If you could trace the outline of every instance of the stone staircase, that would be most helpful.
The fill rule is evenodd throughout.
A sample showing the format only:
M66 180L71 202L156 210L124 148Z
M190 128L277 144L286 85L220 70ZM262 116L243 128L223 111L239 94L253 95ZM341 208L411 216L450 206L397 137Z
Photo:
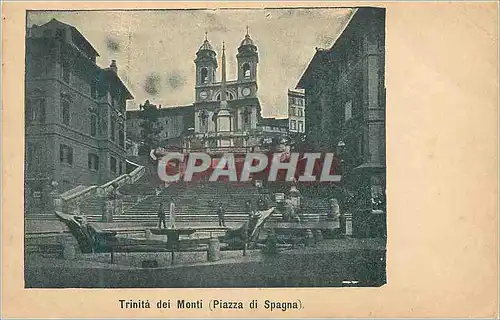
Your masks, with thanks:
M161 193L157 194L157 187L162 184L157 177L156 168L147 158L142 159L138 158L133 160L142 164L143 172L139 178L130 183L121 185L119 191L122 201L123 213L113 217L113 222L121 223L153 224L157 222L157 211L160 203L164 203L165 210L169 210L169 205L172 200L176 205L176 222L188 223L192 222L217 224L218 219L216 213L218 202L222 203L226 211L225 222L244 222L247 218L247 212L245 212L245 201L250 200L254 209L260 194L259 189L251 184L222 182L207 182L177 183L161 189ZM316 220L327 215L329 208L329 200L322 198L302 197L301 204L302 220ZM79 202L80 214L85 215L89 221L99 222L103 220L101 215L104 202L104 197L90 196ZM27 216L28 219L56 220L55 215L37 215L33 217ZM269 220L277 220L281 219L280 215L272 215ZM271 202L271 206L277 205Z
M245 202L249 200L255 203L259 195L258 189L250 184L230 184L222 182L189 183L188 185L184 183L178 184L173 184L167 188L162 190L161 195L150 197L134 207L130 208L126 213L135 214L156 213L160 202L167 204L173 200L176 205L176 211L180 214L204 214L215 213L216 207L219 202L224 206L227 214L244 214L245 206Z

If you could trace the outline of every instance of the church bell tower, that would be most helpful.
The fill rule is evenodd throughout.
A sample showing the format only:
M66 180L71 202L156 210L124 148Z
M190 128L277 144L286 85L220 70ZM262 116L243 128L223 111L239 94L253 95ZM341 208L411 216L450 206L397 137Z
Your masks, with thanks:
M216 82L215 76L218 65L217 64L216 52L214 50L207 38L207 33L205 33L205 39L203 43L196 54L196 59L194 60L196 67L196 101L204 100L208 98L208 92L206 87Z
M241 96L245 97L256 96L257 86L257 66L259 61L258 56L257 48L250 36L248 32L248 26L247 31L245 37L238 48L237 58L238 70L238 82L240 85L240 92Z

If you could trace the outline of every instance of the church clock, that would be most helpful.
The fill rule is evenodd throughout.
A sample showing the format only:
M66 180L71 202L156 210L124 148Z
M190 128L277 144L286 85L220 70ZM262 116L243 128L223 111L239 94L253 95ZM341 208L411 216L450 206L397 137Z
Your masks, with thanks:
M200 98L203 100L204 100L208 97L208 93L205 91L201 91L199 94Z
M250 88L246 87L247 88L243 88L242 91L243 96L247 97L248 96L249 96L251 92Z

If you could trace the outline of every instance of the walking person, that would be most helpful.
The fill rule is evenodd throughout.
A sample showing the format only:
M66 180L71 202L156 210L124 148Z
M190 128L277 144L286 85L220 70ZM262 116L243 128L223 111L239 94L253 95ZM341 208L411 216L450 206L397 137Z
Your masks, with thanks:
M158 224L158 228L161 229L161 224L163 224L163 226L166 230L166 224L164 208L163 203L160 203L158 210L158 216L159 220Z
M225 211L223 207L222 203L219 203L217 211L218 218L219 224L219 226L226 227L225 222Z

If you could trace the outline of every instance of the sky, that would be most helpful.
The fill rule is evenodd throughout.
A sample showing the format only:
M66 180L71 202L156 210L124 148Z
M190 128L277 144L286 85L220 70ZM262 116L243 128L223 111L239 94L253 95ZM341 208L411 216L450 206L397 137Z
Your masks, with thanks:
M300 9L263 9L235 9L108 11L32 11L27 14L27 26L44 24L53 18L76 27L87 39L99 53L97 64L103 67L108 67L112 59L117 61L119 75L135 98L126 105L129 110L137 109L147 99L164 107L192 104L195 98L195 67L194 60L207 32L209 40L217 53L219 64L217 79L221 78L221 55L222 41L226 42L227 80L236 79L236 59L237 49L244 37L248 26L250 35L259 51L258 77L259 95L263 117L287 117L287 89L294 89L314 54L316 47L326 48L331 46L338 36L350 15L352 9L342 8Z

